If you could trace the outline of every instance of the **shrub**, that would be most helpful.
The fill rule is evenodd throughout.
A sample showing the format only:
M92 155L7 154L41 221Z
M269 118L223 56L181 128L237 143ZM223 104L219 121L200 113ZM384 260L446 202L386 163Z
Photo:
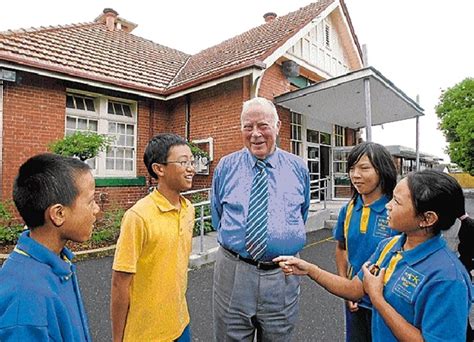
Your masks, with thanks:
M109 137L92 132L76 132L50 144L49 148L53 153L65 156L76 157L83 161L96 157L99 152L104 150L111 144L111 138Z
M9 245L16 244L19 236L24 229L24 226L15 221L12 214L10 210L11 206L11 202L0 202L0 245Z
M91 242L98 244L101 244L109 242L116 242L120 232L120 227L122 218L125 212L124 208L115 208L105 211L102 218L98 220L94 228L91 238Z
M193 232L193 236L197 236L200 235L201 227L200 219L201 213L201 207L195 207L195 222ZM206 200L206 196L203 195L199 193L198 193L191 195L191 201L194 205L194 203L198 203ZM212 224L210 219L205 219L204 222L204 233L207 233L213 231ZM209 216L211 215L210 206L209 204L205 205L204 206L204 217Z

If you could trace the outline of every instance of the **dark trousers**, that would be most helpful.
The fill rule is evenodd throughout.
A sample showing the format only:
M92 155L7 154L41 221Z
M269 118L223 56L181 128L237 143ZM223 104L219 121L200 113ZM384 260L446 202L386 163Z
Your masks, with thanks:
M346 320L346 342L371 342L371 324L372 310L365 308L359 306L358 311L354 312L350 312L345 306Z

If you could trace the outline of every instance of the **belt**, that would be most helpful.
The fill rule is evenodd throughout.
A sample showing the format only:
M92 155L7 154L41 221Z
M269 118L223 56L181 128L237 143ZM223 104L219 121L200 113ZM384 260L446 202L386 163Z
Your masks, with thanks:
M279 266L278 263L275 263L271 261L258 261L251 259L242 257L241 255L233 251L222 246L221 247L233 256L239 260L240 260L246 263L254 266L258 269L263 270L272 270L280 267Z

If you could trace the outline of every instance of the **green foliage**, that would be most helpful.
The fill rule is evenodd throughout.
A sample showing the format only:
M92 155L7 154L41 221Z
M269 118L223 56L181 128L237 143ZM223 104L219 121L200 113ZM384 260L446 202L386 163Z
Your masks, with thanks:
M8 202L0 202L0 245L11 245L16 244L19 236L24 229L23 225L17 223L13 221L13 216L9 208L12 205Z
M207 158L209 161L209 154L198 147L198 146L191 142L189 142L187 143L190 148L193 155L197 158Z
M49 145L49 149L54 153L65 156L76 157L83 161L95 157L100 151L104 151L111 143L111 138L109 137L92 132L75 132L74 134L68 135L62 139L54 142Z
M114 208L104 212L103 217L97 221L90 240L94 243L100 244L108 242L115 242L119 236L120 230L121 221L124 214L125 210L121 208Z
M459 165L465 171L474 176L474 78L466 78L466 79L445 91L441 94L439 103L436 107L436 113L440 119L440 128L443 132L449 144L447 152L449 154L451 161Z
M200 219L201 215L201 206L197 206L196 208L195 206L195 222L193 232L193 236L197 236L200 235L201 227L201 223ZM191 196L191 202L194 204L201 202L206 201L206 197L199 193L197 193ZM204 222L204 233L207 233L213 231L212 224L210 219L205 219ZM211 215L210 205L208 205L210 204L204 205L204 212L203 216L205 217Z

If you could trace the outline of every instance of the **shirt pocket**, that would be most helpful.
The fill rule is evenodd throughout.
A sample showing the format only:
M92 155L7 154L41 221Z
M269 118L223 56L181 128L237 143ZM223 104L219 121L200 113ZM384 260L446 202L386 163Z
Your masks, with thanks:
M295 193L284 193L283 196L285 212L286 223L289 225L296 225L302 222L301 210L301 206L304 198L300 195Z

